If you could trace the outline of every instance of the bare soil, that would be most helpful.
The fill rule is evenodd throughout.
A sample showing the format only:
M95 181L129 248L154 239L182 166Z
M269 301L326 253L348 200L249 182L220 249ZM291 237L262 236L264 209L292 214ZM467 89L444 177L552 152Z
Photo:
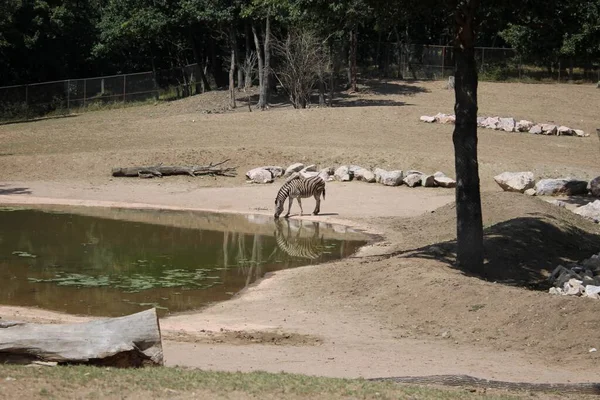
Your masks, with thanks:
M480 170L485 231L486 275L476 277L454 268L455 214L452 189L391 187L355 182L329 182L322 216L302 218L340 222L380 235L381 239L351 258L332 263L279 272L240 293L235 299L195 312L162 319L167 364L222 370L291 372L338 377L368 377L443 374L468 374L490 379L537 382L585 382L597 380L598 353L588 350L600 347L600 301L552 296L544 292L544 279L556 265L600 252L599 226L541 199L501 191L492 178L503 171L532 170L537 178L573 176L586 180L598 175L597 105L600 94L593 85L540 85L480 83L480 115L499 115L567 125L593 134L587 138L542 136L479 130ZM262 165L287 165L293 162L315 163L322 167L346 164L453 174L452 126L419 123L419 115L452 112L454 92L446 90L442 82L389 82L367 82L358 94L344 94L333 108L295 110L278 104L267 112L248 112L244 106L233 112L206 113L201 110L223 110L227 95L214 93L171 103L89 113L67 118L0 126L0 203L61 204L113 207L161 207L272 214L272 204L278 185L245 185L244 171ZM238 178L165 177L161 179L111 178L110 168L154 164L203 164L228 158L240 168ZM37 310L0 307L0 317L48 322L86 319ZM590 199L567 199L576 204Z

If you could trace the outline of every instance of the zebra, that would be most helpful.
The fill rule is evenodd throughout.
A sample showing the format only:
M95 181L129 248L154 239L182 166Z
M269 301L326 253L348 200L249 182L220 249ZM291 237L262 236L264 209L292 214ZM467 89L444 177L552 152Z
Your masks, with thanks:
M276 210L274 215L274 219L278 219L284 208L284 202L289 196L289 204L288 211L284 218L288 218L294 198L296 198L301 210L301 217L303 214L303 210L301 202L301 198L306 198L314 196L316 202L316 206L313 212L313 215L317 215L320 211L320 195L322 194L325 200L325 181L319 176L307 178L298 177L291 179L284 183L277 194L275 201Z

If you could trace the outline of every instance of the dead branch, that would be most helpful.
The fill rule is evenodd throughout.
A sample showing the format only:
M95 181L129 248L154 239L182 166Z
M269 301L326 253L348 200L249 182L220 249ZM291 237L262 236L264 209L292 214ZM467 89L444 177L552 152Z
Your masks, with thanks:
M132 177L149 178L166 176L171 175L188 175L193 177L205 175L214 176L218 176L235 177L237 174L236 167L220 167L231 160L228 159L217 163L209 163L209 165L179 166L164 166L161 164L154 166L133 167L115 168L112 169L112 177Z

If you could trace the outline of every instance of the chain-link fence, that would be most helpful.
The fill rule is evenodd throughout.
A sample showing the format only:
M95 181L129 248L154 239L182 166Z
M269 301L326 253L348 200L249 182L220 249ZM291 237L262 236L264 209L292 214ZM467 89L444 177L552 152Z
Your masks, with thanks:
M65 115L83 110L98 108L115 103L138 102L161 98L177 98L189 96L201 92L198 81L199 69L196 63L171 70L161 70L154 72L146 72L80 79L74 79L14 86L0 87L0 121L12 121L27 120L41 117Z

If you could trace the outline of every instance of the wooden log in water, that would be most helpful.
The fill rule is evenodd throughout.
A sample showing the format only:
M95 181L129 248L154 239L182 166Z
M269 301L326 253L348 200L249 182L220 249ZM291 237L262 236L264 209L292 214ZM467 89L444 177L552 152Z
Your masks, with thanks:
M188 175L193 177L202 175L225 176L232 177L236 176L236 167L220 167L225 163L230 160L226 160L215 164L211 163L203 166L199 165L189 166L164 166L162 165L152 166L113 168L112 171L112 176L117 177L136 177L145 178L160 177L170 175Z
M123 367L136 367L158 365L164 365L160 328L155 308L123 317L102 319L84 323L70 324L39 324L4 321L0 326L0 363L29 363L34 361L55 362L59 364L84 364Z

